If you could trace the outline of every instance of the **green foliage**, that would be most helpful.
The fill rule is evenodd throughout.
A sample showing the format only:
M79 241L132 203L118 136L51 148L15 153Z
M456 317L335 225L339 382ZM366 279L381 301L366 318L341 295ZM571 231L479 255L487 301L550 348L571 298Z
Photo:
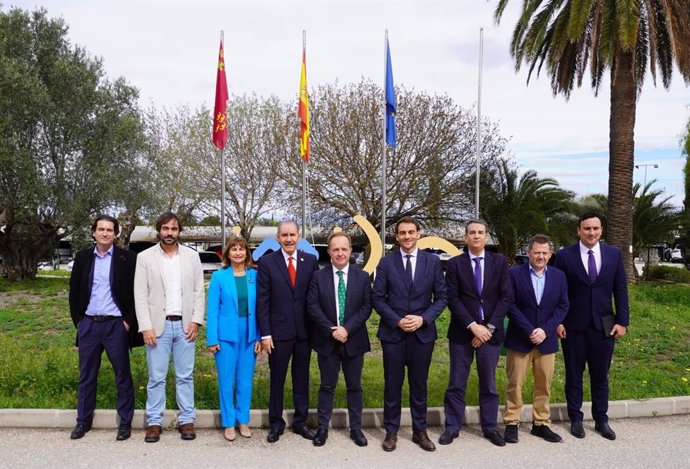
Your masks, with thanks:
M513 258L519 248L527 244L530 237L539 233L550 235L556 245L568 244L573 238L574 230L570 227L573 193L560 187L555 179L547 178L539 178L536 171L530 170L519 176L518 171L510 167L508 162L502 160L497 171L488 173L484 178L483 196L484 204L480 213L488 223L491 235L502 253L509 259Z
M661 190L654 190L650 187L657 181L651 180L640 192L641 186L638 182L633 187L633 255L637 257L644 246L651 246L662 241L672 241L679 224L679 215L674 206L669 203L671 196L661 198L663 193Z
M662 280L675 283L679 283L690 284L690 271L684 268L680 268L658 265L648 265L650 266L645 266L644 275L645 280Z
M110 82L105 79L101 60L91 57L85 49L70 44L67 37L67 27L62 19L50 19L43 8L30 13L13 7L8 12L0 11L0 136L0 211L3 215L4 228L0 233L0 254L3 258L3 275L14 280L35 277L38 258L49 257L58 240L70 235L73 227L88 226L88 217L96 211L103 209L113 202L113 176L119 163L133 154L132 144L139 129L139 119L136 107L137 91L120 79Z

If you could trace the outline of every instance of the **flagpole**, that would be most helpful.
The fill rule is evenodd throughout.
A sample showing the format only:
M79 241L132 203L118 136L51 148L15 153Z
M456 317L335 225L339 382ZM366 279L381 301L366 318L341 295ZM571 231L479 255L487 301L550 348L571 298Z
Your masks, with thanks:
M224 250L226 245L226 216L225 218L226 210L226 188L225 183L226 179L225 168L224 147L220 149L221 177L221 217L222 245L221 250ZM221 42L224 47L224 32L225 31L221 30L220 35ZM227 108L227 100L226 102L226 110Z
M387 61L388 29L385 30L384 49L384 58L383 62L384 72L383 100L382 113L382 177L382 196L381 233L381 237L383 248L383 252L385 255L386 247L386 208L387 204L386 183L387 160L386 135L387 120L386 97Z
M480 177L481 147L481 97L482 75L483 51L483 28L480 28L479 54L478 75L478 93L477 116L477 139L476 172L476 178L475 185L476 183L475 196L475 219L479 219L480 209L479 211Z
M306 162L305 158L300 158L302 166L302 211L303 237L307 238L306 237L308 233L307 206L307 173ZM303 58L306 51L306 30L303 30Z

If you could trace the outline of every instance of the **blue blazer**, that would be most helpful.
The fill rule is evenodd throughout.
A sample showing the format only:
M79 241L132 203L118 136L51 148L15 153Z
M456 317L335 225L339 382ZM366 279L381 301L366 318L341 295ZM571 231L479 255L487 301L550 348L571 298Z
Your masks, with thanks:
M503 255L485 251L483 288L481 294L477 290L474 279L474 271L468 252L451 258L448 262L446 272L446 279L448 283L448 305L451 312L451 319L448 331L448 340L462 344L471 342L474 335L467 327L474 322L484 325L492 324L496 329L489 343L497 345L503 342L504 334L503 321L513 299L512 284L509 277L507 263ZM480 305L484 314L484 321L480 316Z
M284 341L296 339L308 340L311 333L311 323L307 317L306 306L306 298L314 271L318 270L318 263L316 257L303 251L296 251L296 283L294 287L289 277L286 263L281 250L260 257L258 265L257 288L257 313L262 336L271 336L274 341Z
M627 280L621 253L617 248L600 243L601 255L601 268L595 283L590 283L589 279L580 255L579 242L559 251L554 265L565 273L568 283L569 305L569 311L563 323L567 330L584 331L593 326L598 331L602 331L601 316L615 315L615 323L627 327L629 323L629 310L627 286ZM613 307L615 301L615 312Z
M238 297L232 268L230 267L213 272L208 290L207 313L207 346L218 345L219 341L232 342L238 342L238 322L240 318L238 314ZM261 336L257 325L256 304L257 272L251 268L246 271L249 316L248 314L248 337L261 341Z
M438 257L433 254L418 249L414 278L410 286L400 252L396 252L384 257L378 265L372 295L372 303L376 311L381 317L377 337L384 342L399 342L405 337L406 333L398 327L398 321L408 314L423 316L424 325L414 332L422 343L428 343L436 340L438 336L436 327L435 320L443 311L447 304L446 295L446 283Z
M314 273L307 299L307 310L314 324L314 332L311 338L312 347L318 354L327 355L332 353L335 346L338 342L332 336L332 327L337 325L337 310L333 267L330 265ZM343 326L348 332L348 338L344 345L345 351L350 358L370 351L370 343L366 323L372 312L370 299L371 293L371 286L369 275L356 266L349 265L346 293L345 320Z
M543 354L555 353L558 349L558 338L556 334L557 325L561 324L567 313L569 304L568 297L567 282L563 272L554 267L547 267L545 275L543 292L541 302L537 304L536 296L533 288L529 264L524 264L510 269L509 273L512 283L514 295L514 300L508 312L509 322L506 333L504 344L506 348L520 352L528 353L536 346L528 339L535 328L542 328L546 334L546 339L536 347Z

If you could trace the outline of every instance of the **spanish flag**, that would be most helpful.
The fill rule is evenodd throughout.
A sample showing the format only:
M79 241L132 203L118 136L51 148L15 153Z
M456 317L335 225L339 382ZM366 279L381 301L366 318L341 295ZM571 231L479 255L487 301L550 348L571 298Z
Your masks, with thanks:
M224 55L223 39L221 38L217 68L217 76L213 128L213 143L218 149L222 150L226 144L228 139L227 105L228 93L225 70Z
M310 131L309 108L306 73L306 47L303 45L303 55L301 69L300 88L298 108L298 115L301 121L300 136L300 156L305 162L309 162L310 148Z

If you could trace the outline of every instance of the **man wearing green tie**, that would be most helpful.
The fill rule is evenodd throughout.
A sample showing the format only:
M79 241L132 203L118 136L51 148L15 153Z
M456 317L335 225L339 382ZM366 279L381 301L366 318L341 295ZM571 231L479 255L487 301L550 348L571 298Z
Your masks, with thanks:
M349 262L352 250L350 236L342 232L331 233L328 239L328 250L332 265L314 273L307 297L307 311L314 324L314 331L311 337L312 348L317 352L321 381L318 400L318 429L313 441L314 446L323 446L328 438L328 429L333 407L334 393L337 384L339 371L342 366L346 384L350 434L350 438L359 446L367 446L367 440L361 430L361 418L363 403L361 379L365 353L371 349L365 322L371 314L371 305L370 301L371 287L368 274Z

